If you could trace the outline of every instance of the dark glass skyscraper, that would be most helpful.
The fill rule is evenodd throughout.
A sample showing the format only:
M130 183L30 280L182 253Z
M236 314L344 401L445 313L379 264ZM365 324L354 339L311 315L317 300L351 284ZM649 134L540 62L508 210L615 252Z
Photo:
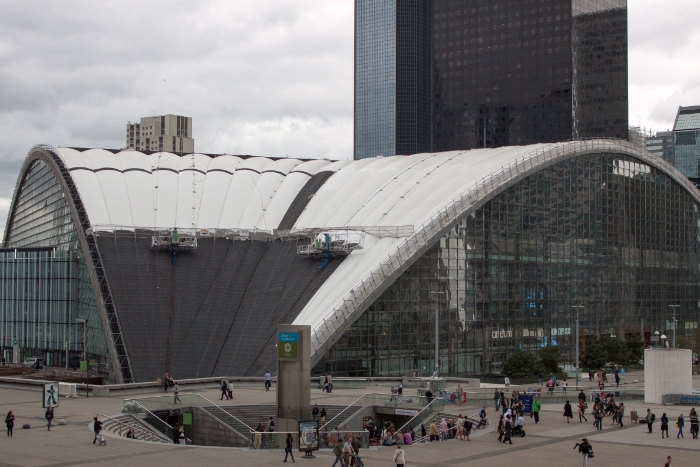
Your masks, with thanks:
M356 0L355 56L355 102L354 159L401 154L408 154L431 151L430 81L431 57L430 36L431 22L431 0Z
M390 100L376 95L378 89L388 87L391 97L402 93L402 83L415 79L421 82L421 89L430 87L431 150L438 151L552 142L585 137L628 137L627 21L626 0L428 0L420 11L431 11L431 24L418 22L419 15L406 15L405 20L421 38L429 31L429 41L413 40L414 47L423 47L432 58L431 74L427 79L422 67L393 67L395 73L390 81L380 81L381 56L359 52L370 49L367 40L376 42L385 30L396 31L394 51L398 55L409 50L405 41L397 28L398 21L370 22L364 16L368 7L384 2L357 0L356 42L355 135L355 158L370 157L381 154L366 149L383 137L379 130L390 123L368 121L387 117L398 127L384 139L395 145L397 154L427 150L425 144L409 144L417 140L424 141L422 133L398 131L399 113L378 112L371 107ZM426 107L417 105L420 99L405 99L401 104L420 113ZM417 3L394 0L390 4L396 6Z

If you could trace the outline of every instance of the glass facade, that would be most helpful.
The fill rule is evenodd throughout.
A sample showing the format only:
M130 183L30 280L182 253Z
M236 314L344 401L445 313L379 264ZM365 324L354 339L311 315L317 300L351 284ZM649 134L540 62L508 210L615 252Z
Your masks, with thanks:
M431 50L430 46L431 4L430 0L356 0L355 42L355 76L354 159L401 154L411 154L430 150L430 82Z
M563 366L571 371L575 358L575 315L571 306L584 306L579 310L581 347L584 351L587 337L642 335L649 342L654 331L672 330L670 304L678 304L678 336L697 328L700 286L700 221L698 205L684 189L658 170L627 156L596 154L576 157L556 164L520 181L459 222L394 282L347 331L314 368L315 373L328 372L348 376L430 375L434 367L435 310L439 309L439 354L441 374L456 376L498 374L505 358L518 348L532 351L549 344L560 346Z
M674 150L674 139L672 131L658 131L656 134L645 139L645 149L655 155L663 159L671 164L675 165Z
M89 274L67 200L53 172L43 160L35 160L30 166L22 181L14 209L8 219L4 248L0 253L0 312L1 316L0 345L11 348L13 337L17 338L24 355L48 358L50 364L65 365L65 342L69 341L69 352L78 352L82 350L83 325L76 323L76 318L88 319L87 339L90 358L102 363L107 361L108 347Z
M697 179L700 175L700 106L693 107L680 107L676 119L673 132L674 144L674 164L678 170L691 179Z

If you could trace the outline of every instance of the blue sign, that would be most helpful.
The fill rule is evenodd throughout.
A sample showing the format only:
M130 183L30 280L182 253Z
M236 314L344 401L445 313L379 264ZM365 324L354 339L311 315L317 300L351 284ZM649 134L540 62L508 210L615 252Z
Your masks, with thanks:
M533 396L531 395L522 395L521 398L522 401L525 409L524 408L524 413L529 415L532 411Z
M298 333L296 332L278 332L278 342L298 342L299 338Z

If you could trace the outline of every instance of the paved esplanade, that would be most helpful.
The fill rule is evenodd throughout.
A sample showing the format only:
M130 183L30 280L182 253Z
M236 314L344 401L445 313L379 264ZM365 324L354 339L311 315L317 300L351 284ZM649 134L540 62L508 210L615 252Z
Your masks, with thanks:
M581 466L581 458L572 447L585 435L593 445L596 458L589 460L589 466L611 466L618 467L663 466L667 455L673 456L673 466L697 466L700 458L700 440L693 440L689 434L688 407L668 406L650 406L656 414L654 433L649 436L645 425L632 425L628 419L631 409L645 414L647 405L640 401L626 402L625 428L612 427L609 416L604 421L604 431L596 432L590 422L579 424L576 417L569 425L562 416L562 404L549 404L545 394L540 425L526 417L526 438L513 438L513 446L497 443L495 432L480 434L470 442L452 441L405 447L407 466L463 466L508 465L522 467ZM157 444L108 437L107 446L92 445L93 434L87 426L98 411L108 415L120 413L122 398L95 398L61 399L55 421L65 418L67 425L57 425L47 432L39 392L0 388L0 410L4 416L11 409L16 417L14 436L11 440L3 433L0 440L0 467L25 466L142 466L169 465L202 467L207 465L266 466L282 463L284 450L269 451ZM365 390L335 390L331 395L312 388L312 404L349 404L365 392L388 392L390 388L373 386ZM236 389L234 401L244 404L275 403L275 386L267 393L261 384L257 387ZM392 466L393 446L361 450L361 456L368 467ZM303 465L330 467L335 457L328 449L316 453L316 459L307 460L295 452L296 459ZM676 439L675 419L681 409L686 417L685 439ZM659 419L664 411L669 417L670 439L661 439ZM447 405L445 409L455 413L475 413L479 408ZM214 401L219 394L217 389L200 392ZM494 408L487 406L491 423L496 419ZM693 387L700 388L700 378L696 375ZM33 426L29 431L21 428L26 422ZM576 399L576 392L570 390L572 401ZM152 395L162 395L161 390Z

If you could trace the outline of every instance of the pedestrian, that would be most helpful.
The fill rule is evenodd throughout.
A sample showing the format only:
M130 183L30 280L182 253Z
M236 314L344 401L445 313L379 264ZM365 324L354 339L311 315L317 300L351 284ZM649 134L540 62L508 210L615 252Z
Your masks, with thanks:
M689 416L690 420L690 428L691 434L693 439L698 439L698 432L700 428L700 421L698 417L697 413L694 408L691 411Z
M405 453L401 446L397 444L397 448L394 454L393 459L393 463L395 463L397 467L403 467L405 464Z
M664 467L671 467L672 458L671 456L667 456L667 460L665 464L664 463Z
M397 390L397 395L398 403L402 403L402 399L403 389L402 383L399 383Z
M539 415L541 406L541 402L537 398L532 404L532 412L533 414L535 419L535 423L538 424L540 423Z
M618 415L617 420L619 427L623 427L624 426L623 421L625 410L624 403L621 402L618 408Z
M555 385L554 380L550 378L547 383L548 393L548 395L553 395Z
M174 404L181 403L183 403L182 402L179 397L179 386L177 382L175 382L173 387L174 391L173 393L174 395Z
M283 461L283 462L287 462L287 458L289 454L290 455L293 463L295 463L295 460L293 454L293 437L291 433L288 433L286 437L285 457Z
M587 406L584 401L579 400L578 410L579 422L580 423L582 423L582 417L587 423L587 419L585 416L585 410Z
M227 387L227 392L228 398L232 400L233 398L233 385L231 381L229 381Z
M683 414L682 413L678 416L676 424L677 428L678 426L678 431L677 438L684 438L683 432L684 422Z
M509 444L513 444L512 442L512 438L513 424L509 414L505 417L504 428L505 435L503 439L503 440L504 445L508 440Z
M13 437L13 429L14 425L15 417L12 411L9 411L6 417L5 421L7 429L7 436L9 437Z
M437 441L439 441L439 432L436 425L435 421L433 420L430 425L429 428L430 442Z
M650 409L647 409L647 414L646 419L645 419L648 426L648 433L651 434L652 432L652 427L653 423L655 420L655 414L652 413Z
M584 392L582 388L580 392L578 395L578 399L580 404L585 404L586 397Z
M328 393L332 393L333 384L332 383L332 375L330 372L327 376L328 386Z
M579 452L582 456L583 460L583 467L587 467L587 462L589 457L592 457L592 446L588 442L587 438L583 438L581 443L577 443L574 447L575 450L578 446Z
M543 380L543 374L541 371L538 375L538 386L542 386Z
M254 433L254 449L260 449L262 444L262 434L265 430L264 426L262 422L260 422Z
M338 462L340 462L340 467L344 467L343 458L342 459L343 453L343 445L342 440L338 439L337 439L333 447L333 453L336 457L335 462L333 463L331 467L335 467Z
M615 373L615 377L616 387L619 387L620 379L619 373L618 373L616 369Z
M95 444L98 440L98 436L99 436L103 426L103 424L100 420L99 421L97 416L95 416L94 419L93 423L94 437L93 444Z
M275 422L272 416L270 416L267 427L268 429L267 431L271 433L275 431Z
M441 440L445 441L448 439L447 434L447 424L445 418L442 418L440 423L441 439Z
M505 419L503 415L500 415L499 420L498 426L497 427L497 431L499 435L498 440L500 442L502 441L505 434Z
M495 410L499 412L500 408L501 395L498 389L499 388L496 388L494 394L494 398Z
M668 418L665 413L663 413L661 419L661 426L660 428L662 436L662 440L664 437L664 431L667 439L669 437L668 432Z
M320 410L317 405L318 404L314 404L314 406L312 409L312 416L313 420L317 420L318 416L319 416Z
M603 409L599 406L597 406L598 426L598 430L600 431L602 430L603 422L605 414Z
M186 443L186 438L184 430L185 430L184 425L182 425L179 427L178 434L178 443L181 445L185 445Z
M220 391L221 391L221 395L220 400L223 400L224 397L226 397L226 400L229 400L227 392L228 388L226 382L227 381L222 381L222 385Z
M458 384L457 387L456 391L458 400L458 405L461 406L462 404L463 396L464 392L460 384Z
M351 437L349 434L345 439L345 441L343 445L343 456L344 466L350 466L350 459L353 454L354 454L351 441Z
M325 407L322 407L320 413L320 420L321 426L325 425L326 421L327 413Z
M168 381L168 372L165 372L163 378L164 392L167 392L169 386Z
M54 411L52 406L49 406L46 411L45 413L45 417L47 421L48 430L46 431L50 431L51 423L54 417Z
M566 393L568 385L566 379L564 379L561 384L562 388L562 392L565 393Z
M271 386L271 375L268 369L266 372L264 376L265 380L265 388L268 392Z
M427 431L424 425L425 424L421 424L421 438L425 438L427 435Z
M510 380L508 376L507 375L504 379L504 384L506 388L509 388L510 384Z
M563 416L566 418L567 422L568 424L573 417L572 410L569 400L567 400L564 407L564 412Z
M467 441L471 441L470 440L469 436L473 428L473 424L471 420L467 417L464 418L464 423L463 430Z

